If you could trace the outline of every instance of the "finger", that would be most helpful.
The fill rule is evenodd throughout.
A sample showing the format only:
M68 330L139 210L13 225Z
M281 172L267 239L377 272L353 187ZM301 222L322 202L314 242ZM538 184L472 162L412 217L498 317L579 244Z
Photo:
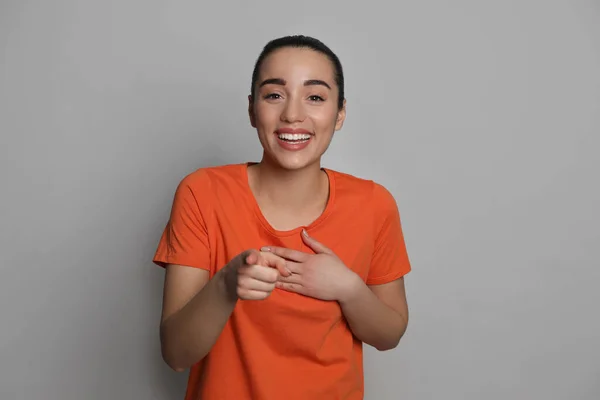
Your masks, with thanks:
M267 266L274 268L283 276L289 276L292 272L288 269L287 265L286 260L279 256L273 253L269 252L261 252L260 255L262 259L259 261L263 261Z
M243 259L244 259L245 264L249 265L253 265L258 263L259 253L255 250L248 250L245 254Z
M306 295L305 289L302 285L294 283L290 283L278 282L276 285L276 287L283 290L300 294L305 295Z
M242 271L241 276L246 276L256 280L268 283L275 283L280 275L277 269L271 267L260 265L252 265L245 267Z
M249 275L243 275L238 278L238 287L243 289L250 290L258 291L271 292L275 287L275 283L256 279Z
M302 284L302 276L298 274L291 274L290 276L286 277L279 277L277 282L288 283L298 284Z
M292 273L295 274L302 274L302 267L303 265L304 264L296 262L287 260L285 261L287 269Z
M272 292L267 292L254 290L250 290L238 288L238 292L237 293L239 298L243 300L263 300L267 298L271 293Z
M309 236L307 231L303 230L301 235L305 243L313 250L317 253L328 254L332 254L332 251L327 247L310 236Z
M260 249L264 252L269 252L275 254L288 260L299 262L303 262L307 260L310 254L291 249L274 246L267 246Z

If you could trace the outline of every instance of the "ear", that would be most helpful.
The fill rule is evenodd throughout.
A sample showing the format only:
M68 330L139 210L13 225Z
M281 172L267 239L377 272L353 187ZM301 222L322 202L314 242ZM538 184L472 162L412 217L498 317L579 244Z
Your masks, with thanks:
M254 128L256 128L255 114L254 111L254 100L251 94L248 97L248 112L251 125Z
M336 132L337 131L341 129L345 120L346 116L346 99L344 99L342 108L338 111L337 116L335 127Z

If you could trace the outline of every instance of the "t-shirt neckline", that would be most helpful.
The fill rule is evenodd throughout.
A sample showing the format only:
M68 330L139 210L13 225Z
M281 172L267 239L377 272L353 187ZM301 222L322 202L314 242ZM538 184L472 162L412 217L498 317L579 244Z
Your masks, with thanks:
M242 183L245 191L250 201L255 214L262 226L270 233L278 237L297 235L305 228L308 232L322 223L331 213L333 209L335 201L336 190L335 175L333 171L327 168L320 168L328 175L329 187L329 197L324 210L313 222L308 225L299 227L289 230L279 230L274 228L268 221L262 212L254 195L250 187L249 180L248 167L257 163L255 162L247 162L240 164L242 175Z

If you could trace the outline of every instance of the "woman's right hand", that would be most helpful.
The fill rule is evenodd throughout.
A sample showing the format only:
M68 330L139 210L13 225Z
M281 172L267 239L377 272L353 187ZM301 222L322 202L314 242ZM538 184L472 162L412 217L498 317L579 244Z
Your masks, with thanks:
M289 277L292 273L287 269L285 260L277 255L267 252L262 252L253 249L244 252L235 257L228 265L225 279L228 293L237 299L248 300L262 300L267 298L274 289L279 276Z

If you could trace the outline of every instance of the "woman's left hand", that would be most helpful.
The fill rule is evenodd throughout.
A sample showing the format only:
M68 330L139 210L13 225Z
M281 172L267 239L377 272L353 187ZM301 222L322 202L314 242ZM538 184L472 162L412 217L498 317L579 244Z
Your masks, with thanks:
M281 289L322 300L343 302L355 292L354 288L363 283L361 278L351 270L328 248L310 236L304 231L302 235L304 242L317 254L311 254L287 248L268 246L261 249L263 251L269 251L285 259L288 269L293 273L287 277L280 276L276 286Z

